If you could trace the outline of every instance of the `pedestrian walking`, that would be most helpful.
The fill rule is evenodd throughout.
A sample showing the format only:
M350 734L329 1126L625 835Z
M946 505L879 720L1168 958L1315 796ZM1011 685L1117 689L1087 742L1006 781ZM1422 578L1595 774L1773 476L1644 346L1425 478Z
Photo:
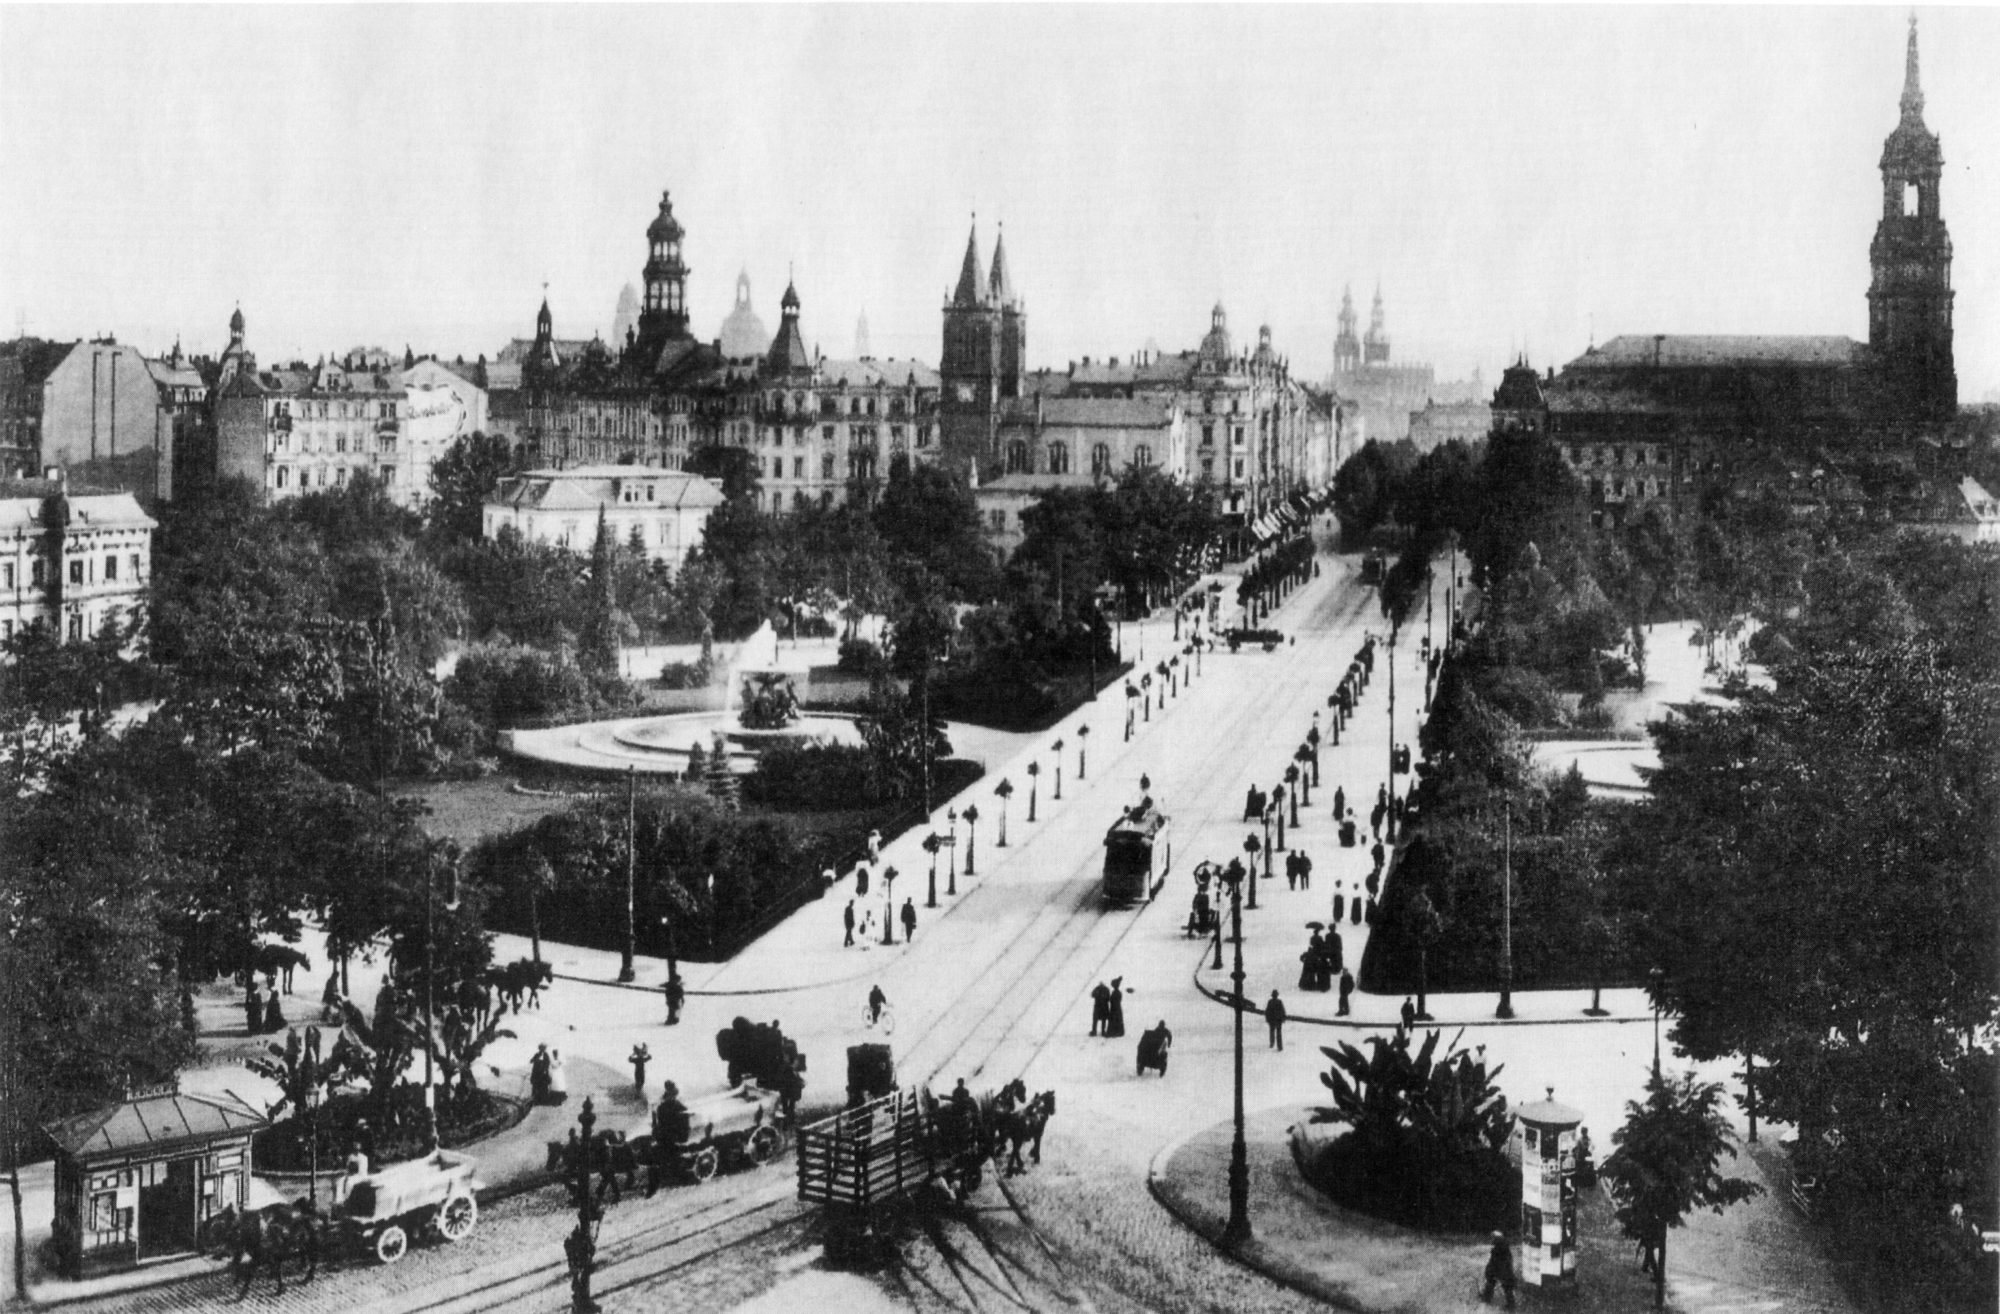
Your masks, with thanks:
M856 882L855 893L857 897L865 897L869 891L871 868L867 862L857 863L854 870Z
M262 1029L265 1033L273 1033L285 1030L287 1025L281 1008L281 996L274 983L266 999Z
M548 1103L551 1063L546 1044L539 1044L529 1063L532 1102L537 1105Z
M1364 918L1365 924L1372 927L1376 924L1378 906L1376 898L1371 895L1367 900Z
M1416 1011L1412 999L1407 995L1401 1006L1400 1011L1401 1022L1404 1029L1413 1027L1416 1017Z
M634 1047L628 1059L633 1069L635 1090L642 1100L645 1094L647 1066L651 1058L650 1051L642 1041Z
M1367 893L1371 898L1380 895L1380 869L1378 868L1368 875L1364 881L1364 887Z
M1269 1035L1269 1047L1282 1052L1284 1048L1283 1039L1283 1028L1287 1015L1287 1011L1278 991L1274 989L1271 993L1265 1009L1265 1013Z
M1361 894L1357 891L1350 904L1350 921L1352 925L1358 926L1362 924L1363 916L1363 900Z
M1313 864L1309 855L1300 850L1297 854L1299 873L1299 889L1310 890L1310 878Z
M253 1036L260 1034L263 1030L264 1014L263 1003L260 989L253 978L248 988L244 1004L246 1023L246 1033Z
M1296 891L1298 884L1298 856L1296 852L1288 852L1285 862L1285 873L1288 884L1288 889Z
M1348 1016L1351 1010L1350 1003L1354 987L1354 980L1351 972L1344 969L1340 972L1339 983L1339 998L1337 1016Z
M1517 1280L1512 1250L1501 1231L1494 1231L1491 1235L1491 1246L1484 1270L1484 1281L1480 1297L1482 1303L1489 1301L1496 1283L1503 1288L1506 1308L1514 1309Z
M1356 822L1351 815L1342 821L1340 829L1340 843L1343 848L1352 848L1357 846L1358 839Z
M1337 885L1332 904L1332 921L1337 924L1344 920L1346 899L1343 883Z
M880 861L882 842L882 837L878 828L870 831L866 841L867 847L868 861L872 865Z
M1370 817L1371 831L1374 838L1379 841L1381 834L1382 825L1386 812L1386 804L1378 802L1371 812Z
M917 923L917 914L910 898L906 898L900 916L906 942L913 938Z
M1246 798L1242 820L1247 821L1255 820L1261 816L1262 809L1257 789L1253 784L1246 792Z
M1111 992L1103 982L1099 982L1091 992L1093 1004L1090 1035L1094 1037L1106 1034L1110 1015L1109 1001Z
M1344 967L1344 944L1337 929L1329 928L1322 950L1325 961L1328 981L1322 989L1331 989L1331 976L1341 972Z
M1376 805L1378 809L1386 812L1389 797L1386 783L1378 787L1378 793Z
M664 984L663 989L667 1011L666 1024L670 1026L678 1025L681 1011L685 998L685 987L679 975L671 975Z
M845 937L843 947L851 947L855 942L854 934L856 922L854 907L854 902L851 898L846 904L843 914Z
M567 1080L565 1063L559 1051L551 1051L548 1068L549 1102L558 1105L565 1103L567 1096Z
M1108 1021L1106 1035L1115 1038L1122 1037L1125 1033L1122 998L1124 991L1122 985L1122 977L1114 977L1110 984L1110 995L1108 1003Z
M1373 843L1370 852L1373 869L1377 873L1382 871L1385 858L1385 850L1379 839Z
M1344 818L1346 810L1346 803L1344 787L1337 785L1333 802L1333 814L1336 820Z

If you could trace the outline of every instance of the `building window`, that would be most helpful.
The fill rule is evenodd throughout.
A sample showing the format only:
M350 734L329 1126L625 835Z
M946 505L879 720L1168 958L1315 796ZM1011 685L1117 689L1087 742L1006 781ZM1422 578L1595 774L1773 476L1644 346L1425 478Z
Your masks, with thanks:
M118 580L118 560L116 554L106 554L104 570L104 579L108 582Z
M336 437L336 452L344 454L347 450L348 440L344 433Z
M1008 473L1027 472L1031 469L1031 465L1028 444L1024 441L1017 440L1010 443L1007 448L1006 467Z
M1242 425L1232 426L1232 442L1234 449L1243 449L1245 445L1245 430Z
M1205 447L1212 447L1214 443L1214 425L1210 423L1203 423L1201 433L1201 445Z
M1204 458L1202 461L1202 472L1205 477L1213 477L1213 472L1214 462L1212 458Z
M802 480L806 477L805 462L805 458L796 456L793 460L793 478Z
M823 427L822 432L823 441L831 443L835 441L836 435L834 426L828 425Z
M32 562L31 569L31 583L33 587L40 588L45 584L45 564L41 559L37 559Z
M1109 476L1112 472L1111 452L1108 444L1098 443L1092 449L1091 473L1095 476Z
M81 559L74 559L69 562L69 584L74 585L81 585L85 583L85 562Z
M1239 480L1243 479L1245 475L1245 463L1244 459L1239 457L1234 459L1233 464L1233 477Z
M772 477L774 480L783 478L783 461L782 457L774 457L772 460Z
M1144 467L1152 465L1152 454L1149 444L1137 444L1133 449L1133 463L1139 466Z
M81 641L83 637L83 618L81 614L72 613L68 619L68 636L71 641Z
M129 554L130 578L137 582L141 577L141 555L135 552Z
M829 480L834 478L835 468L835 454L830 451L822 453L821 464L821 478Z
M289 468L284 466L278 466L275 473L275 487L282 489L287 488L289 484Z
M1065 474L1069 472L1069 458L1067 446L1061 442L1052 442L1047 445L1046 452L1049 474Z
M990 514L990 521L991 529L995 532L1004 532L1006 527L1006 513L1004 509L995 509Z

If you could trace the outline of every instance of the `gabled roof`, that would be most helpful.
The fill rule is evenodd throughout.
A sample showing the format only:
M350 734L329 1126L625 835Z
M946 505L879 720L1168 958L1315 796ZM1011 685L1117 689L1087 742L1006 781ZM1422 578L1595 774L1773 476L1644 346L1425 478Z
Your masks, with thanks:
M147 360L146 365L155 382L163 386L194 388L203 388L205 384L198 371L189 364L175 365L161 360Z
M1000 422L1002 427L1034 426L1038 418L1044 427L1104 428L1111 429L1163 429L1172 426L1173 409L1170 404L1151 398L1067 396L1041 399L1039 409L1034 398L1024 398L1011 402Z
M1767 366L1782 365L1832 367L1857 364L1867 349L1861 343L1842 336L1652 335L1622 335L1570 362L1564 369L1623 368L1699 368L1723 366Z
M47 1133L64 1152L75 1157L124 1151L151 1149L220 1136L249 1134L270 1121L234 1095L213 1096L167 1093L130 1100L46 1126Z
M935 367L913 359L883 358L858 359L825 359L818 363L819 379L850 388L873 386L935 388L939 386L939 376Z
M487 504L521 509L594 511L601 509L633 510L616 502L619 482L640 482L653 485L657 491L656 500L640 504L648 509L719 507L725 500L717 482L706 477L641 465L597 465L564 469L544 468L503 479Z

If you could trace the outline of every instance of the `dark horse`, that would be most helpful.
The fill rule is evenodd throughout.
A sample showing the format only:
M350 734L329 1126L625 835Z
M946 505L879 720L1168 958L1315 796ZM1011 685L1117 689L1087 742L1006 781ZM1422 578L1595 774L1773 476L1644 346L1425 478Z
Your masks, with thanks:
M586 1153L589 1173L597 1178L595 1195L599 1202L608 1191L614 1203L621 1202L624 1190L636 1189L638 1170L656 1168L654 1137L645 1134L628 1140L623 1132L602 1131L594 1133ZM559 1173L574 1195L578 1165L576 1158L581 1143L573 1138L568 1141L547 1141L546 1171ZM649 1183L655 1175L649 1171Z
M552 968L548 963L527 959L519 959L504 965L490 968L485 973L484 984L500 995L510 1009L517 1013L522 1010L524 995L528 1004L539 1008L540 989L552 981Z
M1037 1094L1022 1107L1003 1107L996 1103L992 1126L992 1158L999 1159L1003 1150L1008 1151L1007 1172L1011 1174L1024 1171L1021 1152L1024 1145L1030 1145L1030 1157L1034 1163L1039 1164L1042 1137L1047 1123L1056 1111L1056 1096L1052 1089Z
M275 1280L278 1295L284 1292L283 1265L296 1255L308 1265L304 1281L315 1278L320 1258L322 1219L303 1201L297 1205L277 1203L254 1211L240 1211L232 1204L213 1217L207 1225L207 1249L229 1260L230 1271L239 1277L238 1300L246 1297L258 1268L268 1267Z
M311 959L293 946L277 943L262 943L255 949L252 960L256 971L268 977L280 977L283 992L289 994L293 992L294 975L297 970L312 971Z

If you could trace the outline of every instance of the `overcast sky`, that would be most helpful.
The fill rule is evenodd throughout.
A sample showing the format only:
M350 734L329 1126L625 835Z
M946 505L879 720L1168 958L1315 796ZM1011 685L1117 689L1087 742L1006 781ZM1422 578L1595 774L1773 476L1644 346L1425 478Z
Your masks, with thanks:
M1862 7L743 7L39 7L3 4L0 17L0 329L219 351L239 300L265 361L372 344L471 356L530 333L545 279L559 335L607 334L621 286L638 282L646 227L666 187L686 228L694 331L715 337L742 267L769 328L789 269L795 268L808 342L844 356L865 309L876 354L938 358L941 298L955 279L973 211L985 258L1003 220L1015 286L1028 302L1031 364L1194 346L1219 299L1241 341L1266 321L1298 371L1328 372L1340 292L1351 283L1362 318L1379 280L1398 359L1430 358L1449 374L1498 370L1518 350L1545 365L1623 332L1866 333L1867 246L1879 211L1878 155L1897 117L1908 9ZM1944 145L1943 205L1955 248L1957 359L1964 400L2000 389L2000 8L1919 9L1927 121Z

